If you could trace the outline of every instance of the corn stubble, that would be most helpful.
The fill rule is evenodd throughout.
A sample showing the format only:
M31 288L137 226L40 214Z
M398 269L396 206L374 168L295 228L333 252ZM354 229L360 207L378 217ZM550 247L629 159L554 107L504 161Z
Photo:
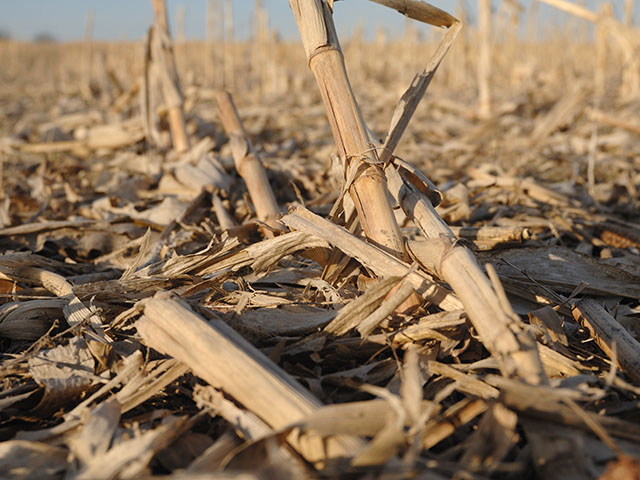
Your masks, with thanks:
M205 44L184 40L184 6L178 9L178 42L173 46L164 0L152 0L156 19L143 46L100 45L91 38L91 14L83 44L58 46L0 43L9 88L28 90L22 57L52 73L57 64L78 76L61 90L45 75L33 86L62 97L55 109L71 108L60 116L24 114L24 105L9 111L0 127L1 198L0 329L2 392L0 396L0 472L10 478L312 478L323 477L386 478L633 478L638 475L640 432L637 415L640 384L638 223L620 191L637 200L638 91L640 35L633 24L634 1L625 1L624 19L565 0L541 1L595 27L594 44L551 37L540 43L523 38L518 18L526 11L519 2L505 2L494 12L489 1L478 0L479 27L466 26L449 13L420 0L372 0L443 33L421 43L414 28L393 42L378 33L372 43L359 34L341 46L334 22L341 3L324 0L289 0L303 47L278 40L261 0L255 2L251 40L236 42L231 0L208 0ZM548 53L568 48L568 59ZM64 63L79 52L84 62Z

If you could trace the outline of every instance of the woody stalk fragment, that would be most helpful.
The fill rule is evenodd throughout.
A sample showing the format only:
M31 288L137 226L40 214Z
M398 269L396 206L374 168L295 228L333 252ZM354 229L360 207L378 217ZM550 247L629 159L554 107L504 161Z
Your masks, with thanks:
M345 179L365 234L370 243L406 262L410 255L423 269L448 283L465 307L471 322L485 347L497 360L502 374L509 377L517 377L531 384L543 384L547 381L534 338L527 332L510 305L495 274L490 281L478 264L472 252L460 243L453 232L435 210L441 195L421 172L393 156L393 152L438 67L461 28L460 22L449 14L425 2L414 0L372 0L378 3L390 7L411 18L448 30L424 71L417 76L401 98L393 115L390 129L381 148L370 138L348 79L332 16L333 2L322 0L290 0L310 66L319 86L338 151L344 160ZM393 213L388 192L421 230L426 241L409 243L407 252ZM300 208L282 219L287 226L322 236L321 218L314 219ZM324 239L334 246L331 236L327 235Z
M282 230L282 226L276 220L280 213L275 196L268 180L267 173L243 125L232 98L231 94L225 91L217 91L216 96L219 116L224 129L229 137L236 169L245 182L258 219L276 230ZM274 232L267 231L267 236L272 237Z

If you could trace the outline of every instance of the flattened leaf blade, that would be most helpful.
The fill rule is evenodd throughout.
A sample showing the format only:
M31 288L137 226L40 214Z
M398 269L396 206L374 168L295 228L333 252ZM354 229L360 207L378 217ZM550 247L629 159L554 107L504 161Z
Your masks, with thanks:
M418 0L371 0L377 3L395 9L400 13L410 18L438 27L449 27L458 21L457 19L446 12L428 3Z
M95 363L84 339L75 336L67 345L61 345L52 349L42 350L29 360L29 371L35 381L45 388L45 396L40 404L44 404L48 397L50 402L56 401L56 403L76 396L91 386L94 372Z

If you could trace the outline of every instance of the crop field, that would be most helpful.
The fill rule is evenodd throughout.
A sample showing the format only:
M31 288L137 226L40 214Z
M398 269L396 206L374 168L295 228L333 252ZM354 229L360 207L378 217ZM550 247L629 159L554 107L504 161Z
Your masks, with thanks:
M253 27L246 39L233 41L233 23L218 0L208 2L206 41L186 41L179 25L169 24L164 0L153 0L155 19L144 42L102 42L91 39L70 43L0 40L0 478L15 479L450 479L640 479L640 30L634 22L634 1L600 2L600 8L569 0L501 1L479 0L473 11L453 6L446 12L420 0L372 0L409 17L401 35L359 30L339 39L333 21L346 1L289 0L301 39L283 39L272 28L260 1L255 2ZM562 28L547 23L542 7L563 16Z

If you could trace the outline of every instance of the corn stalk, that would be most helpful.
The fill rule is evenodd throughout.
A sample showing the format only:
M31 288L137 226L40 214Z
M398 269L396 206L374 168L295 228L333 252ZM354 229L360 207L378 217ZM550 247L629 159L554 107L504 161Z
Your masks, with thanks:
M449 283L463 304L484 345L497 360L503 374L510 377L519 377L532 384L545 384L546 378L535 342L513 311L496 276L489 280L478 264L472 252L460 244L452 231L435 210L440 197L433 184L416 169L394 158L392 154L444 56L460 30L461 25L454 17L424 2L416 0L373 0L394 9L412 18L449 29L424 71L416 77L397 105L380 157L377 162L371 159L371 152L378 149L370 140L345 72L343 58L334 29L329 4L320 0L289 0L296 17L311 68L315 75L321 90L336 142L346 162L348 180L353 177L350 192L368 238L389 250L389 246L380 240L399 242L395 236L371 238L369 216L380 218L388 210L379 210L384 206L377 202L375 211L362 203L361 189L367 191L371 184L358 183L370 171L376 176L376 192L386 201L388 183L392 195L407 215L420 227L428 242L413 246L412 255L425 269ZM354 160L359 161L360 174L354 176ZM387 182L377 177L382 170L386 174ZM369 151L361 150L369 145Z
M324 0L290 0L290 5L293 10L310 66L320 89L333 135L340 154L346 162L348 189L356 209L366 237L372 242L398 258L406 259L403 241L389 199L382 163L378 160L374 145L370 142L367 129L354 95L346 72L343 54L335 29L330 6Z

